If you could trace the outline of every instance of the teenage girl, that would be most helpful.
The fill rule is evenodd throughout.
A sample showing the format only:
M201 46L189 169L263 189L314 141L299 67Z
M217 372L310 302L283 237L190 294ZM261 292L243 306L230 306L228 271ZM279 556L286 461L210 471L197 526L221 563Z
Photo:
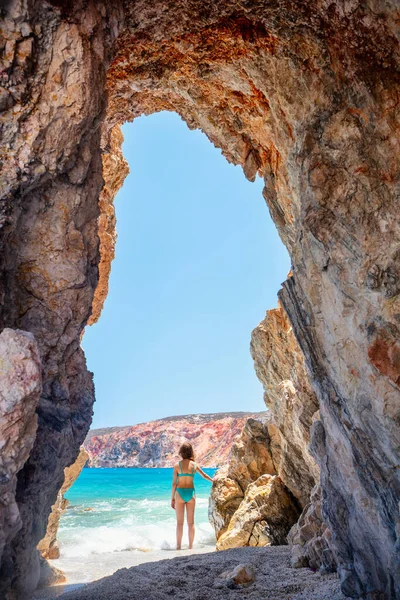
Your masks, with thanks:
M212 482L212 478L207 475L194 461L194 452L191 443L184 443L180 448L179 453L182 459L174 466L172 486L172 492L171 507L176 510L177 525L176 530L176 549L180 550L182 541L185 505L187 518L189 543L189 548L192 550L195 532L194 520L195 500L194 475L197 472L204 478Z

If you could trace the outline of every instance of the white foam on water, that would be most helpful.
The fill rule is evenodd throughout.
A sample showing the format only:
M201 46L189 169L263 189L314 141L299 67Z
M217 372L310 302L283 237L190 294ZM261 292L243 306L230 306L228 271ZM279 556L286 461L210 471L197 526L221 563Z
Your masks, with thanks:
M144 551L167 550L175 547L175 536L176 524L175 513L169 506L169 500L155 500L111 499L107 501L95 501L90 505L91 511L85 511L86 506L73 506L61 520L59 534L61 554L67 558L79 557L126 551ZM205 498L198 498L196 516L196 544L215 547L215 538L213 530L207 519L207 513L206 508L209 501Z
M96 497L96 491L84 491L71 500L71 505L61 518L59 531L60 559L51 562L66 573L68 583L77 583L88 582L110 574L120 568L133 566L141 563L172 558L181 555L181 551L176 551L176 521L175 512L170 505L170 490L162 487L155 491L139 485L134 490L142 497L129 497L118 496L117 489L114 496L104 496L104 488L101 497ZM189 551L187 529L185 524L183 540L183 553L199 553L215 551L215 536L207 515L208 504L207 489L204 493L198 490L196 500L195 522L196 530L194 549Z
M175 546L175 534L176 524L174 519L156 524L151 522L129 527L119 525L101 526L91 528L79 527L60 531L60 546L62 555L69 558L86 556L90 554L100 554L113 552L132 551L166 550ZM197 523L196 540L197 544L214 546L215 542L214 533L209 523Z

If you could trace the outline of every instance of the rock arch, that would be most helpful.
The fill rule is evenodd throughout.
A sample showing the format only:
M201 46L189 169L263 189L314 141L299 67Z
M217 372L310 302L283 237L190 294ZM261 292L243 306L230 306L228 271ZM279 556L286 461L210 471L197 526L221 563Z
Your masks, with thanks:
M33 332L41 353L43 388L38 410L38 430L31 456L19 475L16 495L23 525L16 537L7 540L2 563L2 585L22 597L34 588L39 574L35 546L43 535L48 515L62 481L63 468L75 459L90 422L95 391L78 341L88 320L98 318L105 295L115 227L111 201L126 171L119 149L118 124L137 115L164 109L177 111L191 127L200 127L231 161L241 165L249 180L258 173L265 178L265 199L282 238L292 257L293 275L284 285L280 296L304 355L321 406L321 420L314 425L312 446L320 464L324 512L336 545L343 591L350 596L377 599L400 597L399 567L398 460L400 349L399 220L396 193L399 177L399 15L395 0L313 2L308 0L245 0L169 2L43 1L14 0L5 8L0 99L2 135L1 206L1 326Z

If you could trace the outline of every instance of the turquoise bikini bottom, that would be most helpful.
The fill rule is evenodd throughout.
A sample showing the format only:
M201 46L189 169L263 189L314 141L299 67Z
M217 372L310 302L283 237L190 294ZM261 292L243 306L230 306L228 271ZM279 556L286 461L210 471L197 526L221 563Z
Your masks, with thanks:
M177 486L176 490L184 502L187 503L195 496L195 489L193 488L178 488Z

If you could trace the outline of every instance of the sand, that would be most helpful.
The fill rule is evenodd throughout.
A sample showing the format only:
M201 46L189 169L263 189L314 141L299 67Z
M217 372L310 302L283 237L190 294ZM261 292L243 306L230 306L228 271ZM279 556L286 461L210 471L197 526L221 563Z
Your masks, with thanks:
M247 600L346 600L340 591L338 578L336 574L324 575L313 572L309 569L291 569L289 562L290 548L283 546L260 548L242 548L202 554L190 554L184 549L179 557L153 562L147 562L134 567L120 569L115 574L66 593L58 597L63 600L165 600L173 598L175 600L238 600L243 598ZM218 576L223 572L234 568L239 564L251 564L256 572L255 581L247 587L230 588L217 586L221 580ZM47 598L44 594L40 598Z

